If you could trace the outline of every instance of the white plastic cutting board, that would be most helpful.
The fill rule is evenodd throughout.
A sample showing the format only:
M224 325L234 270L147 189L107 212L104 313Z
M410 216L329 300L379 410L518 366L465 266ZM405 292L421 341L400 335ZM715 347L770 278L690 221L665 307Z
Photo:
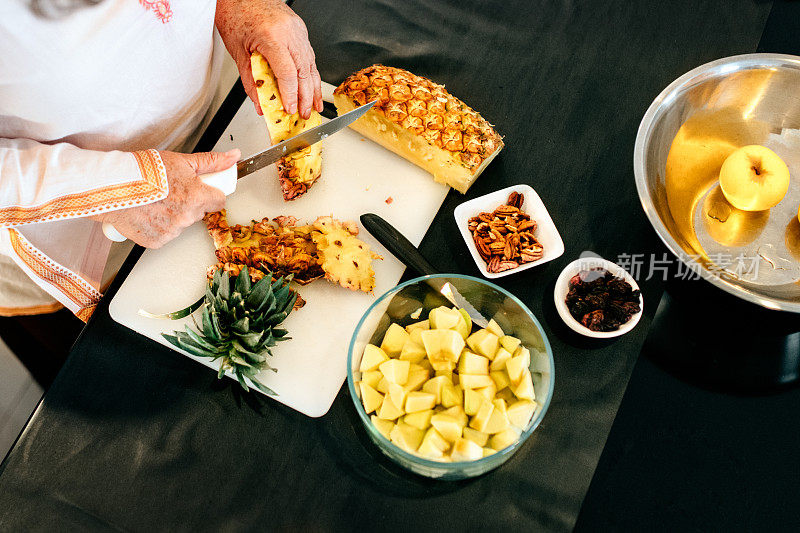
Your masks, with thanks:
M289 202L283 200L274 165L239 180L237 191L226 200L230 224L247 223L252 219L290 215L311 223L319 215L331 215L340 220L357 220L362 213L375 212L395 226L414 244L418 246L450 188L433 181L430 174L347 128L324 141L322 176L312 189L299 199ZM328 411L346 376L347 348L356 324L370 304L399 281L405 268L362 228L359 236L385 259L374 262L376 285L373 295L350 291L322 279L299 289L307 304L283 323L293 339L278 344L270 363L278 372L261 372L262 382L278 394L276 400L309 416L319 417ZM216 262L213 244L201 221L187 229L181 236L158 250L146 250L110 304L110 314L115 321L173 349L161 336L192 322L189 318L176 321L149 319L137 314L140 308L156 314L178 310L196 301L204 294L207 267ZM236 147L246 156L268 148L266 126L250 101L246 99L214 149L221 151ZM217 362L180 353L216 370Z

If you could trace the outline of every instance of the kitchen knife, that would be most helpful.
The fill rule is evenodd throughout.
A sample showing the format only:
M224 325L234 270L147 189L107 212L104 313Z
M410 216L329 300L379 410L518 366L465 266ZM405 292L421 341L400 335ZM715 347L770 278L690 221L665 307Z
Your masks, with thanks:
M235 192L237 180L276 162L287 155L310 146L334 134L349 125L362 116L378 101L374 100L338 117L283 141L261 152L240 161L235 165L223 171L202 175L201 179L205 184L220 189L226 196ZM126 241L126 237L121 234L111 224L105 223L103 227L103 232L110 240L118 242Z
M411 242L395 228L385 220L376 214L369 213L361 215L360 220L364 227L393 255L405 265L423 276L437 274L440 272L428 262ZM483 328L488 327L488 320L479 313L472 304L468 302L452 284L440 278L430 278L425 282L442 295L450 302L456 306L465 310L475 324Z

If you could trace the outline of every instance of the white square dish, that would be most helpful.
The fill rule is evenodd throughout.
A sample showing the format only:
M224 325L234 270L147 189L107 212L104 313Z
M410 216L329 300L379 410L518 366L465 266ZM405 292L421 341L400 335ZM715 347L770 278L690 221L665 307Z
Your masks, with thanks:
M496 191L465 202L455 208L454 215L457 226L474 260L484 277L491 279L497 278L520 272L547 262L557 258L564 253L564 245L559 233L542 200L532 187L524 184L520 184ZM535 235L543 247L544 251L542 258L536 261L524 264L516 268L497 273L492 273L487 270L487 265L478 252L468 227L469 219L483 212L492 212L498 207L505 204L512 191L524 195L524 201L521 210L530 216L537 224Z

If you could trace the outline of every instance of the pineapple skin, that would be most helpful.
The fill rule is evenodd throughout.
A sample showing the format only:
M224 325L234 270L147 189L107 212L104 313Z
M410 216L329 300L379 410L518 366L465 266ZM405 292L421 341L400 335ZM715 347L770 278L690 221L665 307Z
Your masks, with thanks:
M264 119L273 143L279 143L304 131L322 124L322 116L313 109L309 119L303 119L298 113L288 114L284 110L276 79L264 57L257 52L251 55L251 67ZM305 193L321 175L322 161L322 148L320 142L291 154L278 161L278 169L279 181L282 189L284 200L293 200Z
M354 130L432 173L436 181L449 185L462 193L466 191L503 147L502 138L484 118L460 100L447 92L443 86L399 68L374 64L351 75L334 91L334 102L340 115L373 100L378 100L371 110L351 125Z

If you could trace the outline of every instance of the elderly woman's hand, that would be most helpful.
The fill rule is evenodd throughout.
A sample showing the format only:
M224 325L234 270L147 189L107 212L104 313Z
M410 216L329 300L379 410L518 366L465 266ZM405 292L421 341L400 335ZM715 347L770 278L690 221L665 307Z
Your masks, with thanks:
M229 52L237 64L245 90L255 105L257 112L261 114L250 65L251 52L259 52L266 58L276 77L285 111L290 114L299 111L302 117L308 118L313 108L321 112L323 108L319 74L316 67L314 54L304 22L287 6L280 0L217 0L216 26Z
M235 164L241 155L238 149L223 153L213 152L186 154L164 151L160 152L166 171L169 188L168 196L160 201L138 207L108 212L91 218L98 221L111 224L123 235L138 244L147 248L159 248L176 237L186 228L202 218L206 212L220 211L225 205L225 196L220 190L205 184L201 179L202 175L224 170Z

